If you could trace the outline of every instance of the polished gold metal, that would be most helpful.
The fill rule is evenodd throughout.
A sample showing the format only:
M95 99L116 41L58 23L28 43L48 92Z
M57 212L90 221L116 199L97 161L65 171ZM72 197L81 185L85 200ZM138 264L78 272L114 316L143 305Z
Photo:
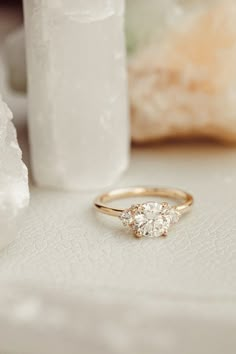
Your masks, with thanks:
M156 197L161 197L171 199L177 201L176 210L182 214L188 211L193 203L193 197L188 193L182 190L173 188L167 188L145 187L133 187L129 188L125 188L113 190L98 196L95 200L94 205L97 210L102 213L112 216L119 217L125 209L117 208L108 205L106 204L115 200L130 198L135 197L151 196Z

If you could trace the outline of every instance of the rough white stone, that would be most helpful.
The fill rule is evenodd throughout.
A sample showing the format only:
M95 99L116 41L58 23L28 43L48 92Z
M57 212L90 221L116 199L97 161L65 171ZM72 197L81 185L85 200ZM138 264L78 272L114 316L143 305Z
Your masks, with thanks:
M37 184L67 189L93 189L106 186L114 182L127 167L129 153L129 124L127 111L127 95L124 36L123 30L124 14L124 1L118 0L78 0L47 1L39 0L24 0L25 13L28 70L30 141L31 139L33 170Z
M2 100L0 96L0 249L10 242L11 242L16 235L20 221L19 218L22 212L28 204L29 200L28 179L28 175L27 170L21 159L21 151L17 143L16 134L15 129L11 121L12 115L6 104Z

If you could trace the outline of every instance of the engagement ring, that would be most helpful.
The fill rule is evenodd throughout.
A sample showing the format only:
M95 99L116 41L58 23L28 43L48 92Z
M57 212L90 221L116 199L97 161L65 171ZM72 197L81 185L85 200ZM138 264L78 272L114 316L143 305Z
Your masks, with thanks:
M188 193L178 189L172 188L135 187L131 188L126 188L114 190L101 195L96 198L94 205L99 212L112 216L119 217L125 227L128 227L136 237L146 237L153 238L161 236L167 236L170 227L174 224L178 222L183 213L187 212L193 203L193 197ZM170 199L175 201L177 205L171 205L165 201L166 202L149 201L138 204L134 204L126 209L115 208L106 204L115 200L136 197L145 197L143 196L156 197L160 197Z

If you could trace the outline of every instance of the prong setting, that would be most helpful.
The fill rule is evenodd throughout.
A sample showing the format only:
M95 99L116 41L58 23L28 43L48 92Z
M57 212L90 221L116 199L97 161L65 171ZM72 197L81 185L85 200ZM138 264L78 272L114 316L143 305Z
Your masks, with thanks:
M175 207L171 206L166 202L159 203L155 202L148 202L141 204L133 205L128 209L124 210L120 216L120 218L124 225L130 228L133 232L135 236L139 238L142 237L154 238L162 236L167 237L168 231L172 224L176 223L179 220L180 214Z

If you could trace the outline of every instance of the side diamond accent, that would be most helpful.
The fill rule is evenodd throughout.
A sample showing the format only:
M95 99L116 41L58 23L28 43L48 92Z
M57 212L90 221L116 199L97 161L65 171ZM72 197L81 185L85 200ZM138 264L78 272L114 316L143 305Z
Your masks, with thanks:
M126 226L130 225L133 221L133 217L132 213L130 209L125 209L127 210L124 210L120 216L120 220L121 220L124 226Z

